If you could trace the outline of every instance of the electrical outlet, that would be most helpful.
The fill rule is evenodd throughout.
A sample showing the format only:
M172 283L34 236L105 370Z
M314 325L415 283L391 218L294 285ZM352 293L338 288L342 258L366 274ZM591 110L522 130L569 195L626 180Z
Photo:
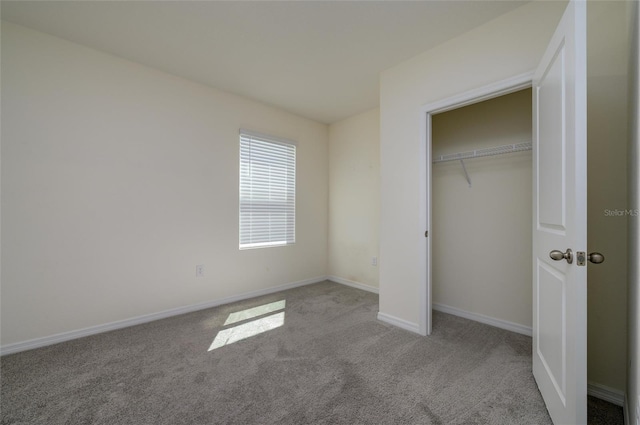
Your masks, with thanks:
M377 266L378 264L378 258L376 257L372 257L371 261L371 265L373 266Z
M196 265L196 277L204 277L204 265Z

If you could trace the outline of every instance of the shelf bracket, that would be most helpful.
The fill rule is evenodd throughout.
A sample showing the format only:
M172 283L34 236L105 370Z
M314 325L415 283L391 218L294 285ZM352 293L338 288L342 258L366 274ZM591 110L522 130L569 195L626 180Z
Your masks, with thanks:
M471 181L465 166L464 161L463 159L460 159L460 162L462 166L465 176L466 180L467 180L469 187L472 187Z

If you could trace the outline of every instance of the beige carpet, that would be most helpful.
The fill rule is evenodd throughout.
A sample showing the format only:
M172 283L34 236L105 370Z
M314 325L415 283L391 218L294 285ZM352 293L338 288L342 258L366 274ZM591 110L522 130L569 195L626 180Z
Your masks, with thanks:
M531 338L441 313L434 313L434 331L431 337L422 337L375 320L379 302L377 295L329 282L324 282L228 305L3 357L0 364L2 424L411 424L548 424L552 423L531 375Z

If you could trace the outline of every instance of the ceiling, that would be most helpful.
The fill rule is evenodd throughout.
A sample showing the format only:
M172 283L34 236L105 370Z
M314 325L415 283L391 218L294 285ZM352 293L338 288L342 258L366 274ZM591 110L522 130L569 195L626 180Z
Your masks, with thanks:
M188 79L257 100L323 123L331 123L378 106L380 72L524 4L524 0L506 1L246 1L4 1L0 2L2 19L66 39Z

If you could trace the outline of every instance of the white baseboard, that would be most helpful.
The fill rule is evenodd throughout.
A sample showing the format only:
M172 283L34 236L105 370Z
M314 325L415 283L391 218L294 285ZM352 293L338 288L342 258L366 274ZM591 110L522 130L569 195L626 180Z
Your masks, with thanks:
M532 328L519 324L513 322L507 321L476 313L469 312L453 307L436 303L432 303L432 309L438 311L454 315L496 327L514 332L528 336L532 336Z
M0 348L0 356L11 354L31 349L39 348L54 344L114 330L120 329L153 321L222 305L251 298L324 281L326 276L317 277L245 293L220 299L176 308L172 309L108 323L34 339L5 345Z
M630 420L629 411L629 406L627 394L625 392L624 399L623 412L623 416L624 424L631 424Z
M624 409L625 403L625 393L622 391L600 384L592 382L587 382L587 394L600 399L614 404L620 406Z
M419 325L415 323L407 321L385 313L378 312L377 317L378 320L382 321L403 329L416 333L420 334Z
M366 291L378 294L379 292L379 288L358 282L346 279L332 275L328 275L327 279L334 282L348 286Z

